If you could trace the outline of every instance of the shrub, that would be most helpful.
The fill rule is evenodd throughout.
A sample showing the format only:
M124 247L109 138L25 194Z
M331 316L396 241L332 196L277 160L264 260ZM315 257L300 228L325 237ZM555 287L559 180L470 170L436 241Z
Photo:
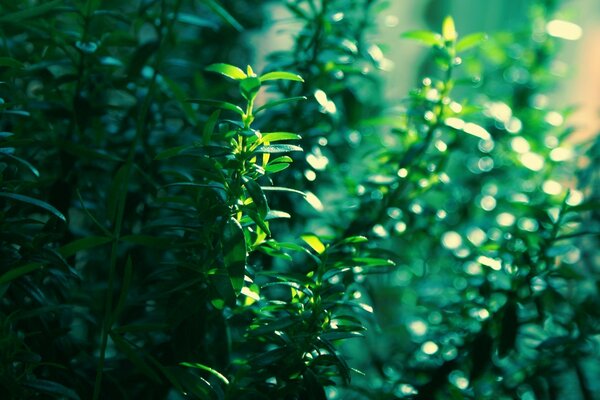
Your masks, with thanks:
M402 37L429 48L417 86L396 106L383 97L381 70L387 65L382 50L371 41L372 21L384 6L377 1L291 0L284 5L299 26L291 50L270 54L264 72L255 73L247 34L264 23L263 1L169 0L126 3L90 1L15 2L0 6L0 99L0 252L1 340L0 387L7 398L313 399L336 398L504 398L543 399L564 398L568 392L587 400L597 396L598 353L597 206L597 145L570 142L569 109L557 110L545 97L558 80L550 71L561 42L548 27L559 11L557 1L533 1L528 26L513 32L461 35L449 16L434 30L407 31Z

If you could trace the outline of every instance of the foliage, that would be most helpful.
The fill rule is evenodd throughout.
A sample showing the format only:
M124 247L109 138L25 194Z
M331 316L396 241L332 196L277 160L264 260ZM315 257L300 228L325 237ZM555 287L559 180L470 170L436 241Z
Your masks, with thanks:
M559 11L556 1L536 1L523 31L462 35L450 16L440 22L440 29L408 31L402 36L429 50L417 87L398 103L383 99L381 74L389 63L371 37L372 22L385 5L377 1L289 0L284 5L299 26L291 50L272 53L263 73L253 71L248 35L262 25L267 2L200 0L125 1L17 1L0 5L0 323L0 389L6 398L307 399L344 398L484 399L489 398L555 399L570 391L585 400L597 397L599 317L597 172L598 144L573 145L569 140L568 109L556 110L546 96L558 79L550 72L561 41L545 29Z

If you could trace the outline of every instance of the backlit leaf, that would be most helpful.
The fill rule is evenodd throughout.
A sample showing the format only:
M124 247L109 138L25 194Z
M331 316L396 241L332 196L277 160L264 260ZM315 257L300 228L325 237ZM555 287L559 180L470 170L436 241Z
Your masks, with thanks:
M215 63L217 64L212 64L206 67L206 71L218 73L235 80L241 80L247 78L246 73L238 67L229 64L221 63Z
M319 254L321 254L325 251L326 247L325 246L317 236L312 234L306 234L301 236L302 240L303 240L314 250Z

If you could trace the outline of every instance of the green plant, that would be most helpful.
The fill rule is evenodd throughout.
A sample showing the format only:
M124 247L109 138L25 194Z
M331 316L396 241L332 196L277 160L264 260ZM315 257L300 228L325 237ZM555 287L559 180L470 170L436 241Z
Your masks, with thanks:
M383 98L388 62L371 34L385 15L385 1L290 0L283 3L237 0L63 1L6 1L0 8L0 390L6 398L214 399L563 398L568 392L587 400L599 393L593 378L598 371L597 172L598 146L570 144L569 109L555 109L547 95L559 79L551 72L561 44L548 27L562 14L557 1L536 0L522 30L458 35L451 17L438 21L442 32L419 30L402 35L427 47L416 87L405 100ZM289 12L285 19L272 22L290 32L291 50L269 54L262 75L233 65L262 64L251 53L274 6Z

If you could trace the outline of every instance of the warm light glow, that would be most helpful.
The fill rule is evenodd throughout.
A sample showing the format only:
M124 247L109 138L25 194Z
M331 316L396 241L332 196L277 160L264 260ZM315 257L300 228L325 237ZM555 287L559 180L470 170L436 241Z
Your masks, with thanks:
M582 28L578 25L574 23L562 20L555 19L548 22L546 26L546 30L549 35L555 37L567 40L577 40L582 37L583 32Z

